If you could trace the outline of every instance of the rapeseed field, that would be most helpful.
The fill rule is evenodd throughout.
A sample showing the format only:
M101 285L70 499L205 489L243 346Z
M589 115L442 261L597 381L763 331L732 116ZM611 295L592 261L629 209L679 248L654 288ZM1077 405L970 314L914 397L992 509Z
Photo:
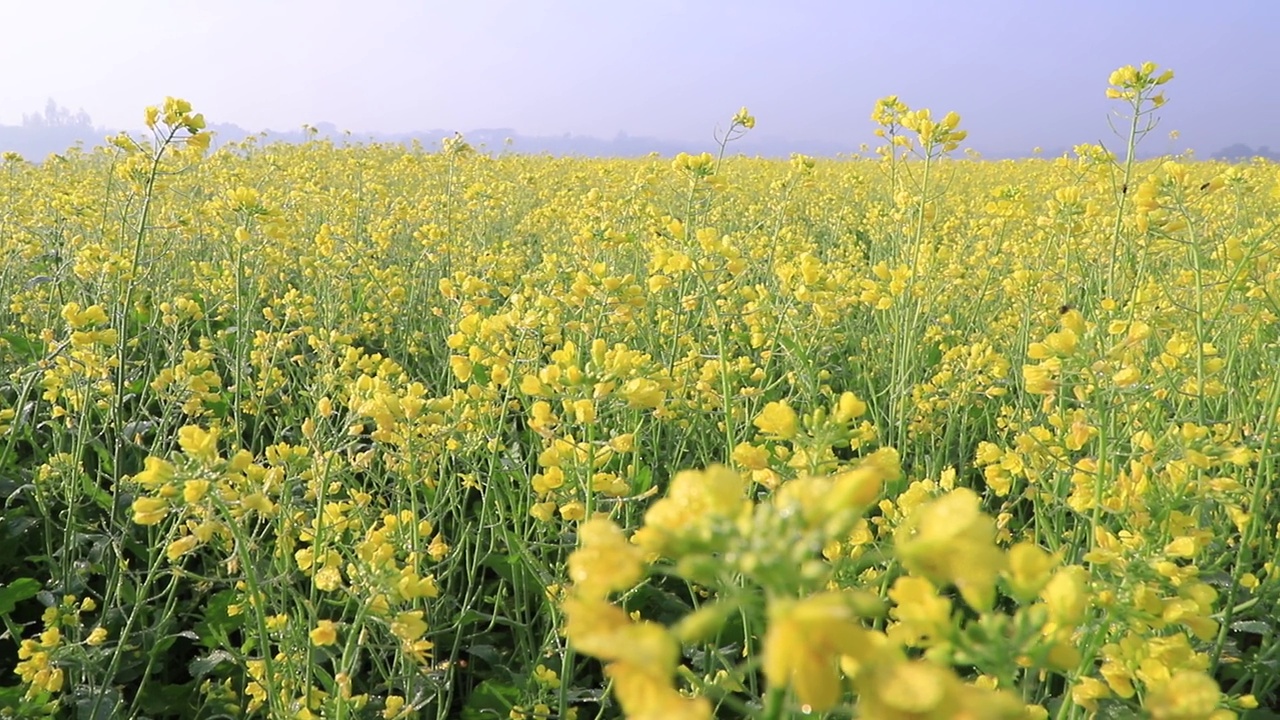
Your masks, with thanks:
M144 114L153 134L31 162L11 154L0 161L0 620L0 716L254 718L1087 718L1213 719L1266 716L1280 686L1277 453L1280 418L1280 171L1273 165L1139 158L1173 74L1152 64L1116 70L1106 89L1123 119L1115 148L1083 144L1061 158L990 162L963 153L963 120L884 98L871 115L884 145L867 157L774 161L735 155L732 143L757 123L744 107L706 155L607 160L494 153L454 136L436 147L243 142L212 151L203 116L173 97Z

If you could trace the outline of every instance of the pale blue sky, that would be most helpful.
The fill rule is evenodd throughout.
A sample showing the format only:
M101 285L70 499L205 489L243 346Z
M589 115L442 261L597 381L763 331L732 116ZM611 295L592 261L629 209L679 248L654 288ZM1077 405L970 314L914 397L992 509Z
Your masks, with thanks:
M1153 60L1176 71L1155 149L1212 151L1234 141L1280 148L1280 58L1274 37L1280 30L1280 1L1129 0L824 1L702 0L458 0L451 2L396 0L210 0L206 2L147 0L0 0L0 123L15 124L52 97L65 107L86 110L100 126L137 127L143 107L171 94L187 98L212 121L283 130L326 120L356 132L509 127L528 135L573 133L610 137L619 131L676 140L701 139L745 104L760 118L757 132L787 138L848 142L850 149L871 138L870 110L876 98L896 93L911 105L961 113L974 146L996 152L1018 152L1110 138L1103 94L1109 72L1119 65ZM1166 137L1171 128L1183 133L1173 148Z

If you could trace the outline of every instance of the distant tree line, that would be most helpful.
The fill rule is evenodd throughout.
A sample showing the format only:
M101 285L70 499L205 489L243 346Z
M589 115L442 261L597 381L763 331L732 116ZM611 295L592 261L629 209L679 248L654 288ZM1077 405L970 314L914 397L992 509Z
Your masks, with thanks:
M89 115L83 109L74 112L57 104L53 99L49 99L43 113L39 112L23 115L22 124L18 126L0 125L0 151L10 151L18 153L28 160L38 161L53 153L61 153L79 143L98 144L109 134L108 130L95 128Z
M1255 149L1241 143L1236 143L1213 154L1211 158L1229 161L1248 161L1258 157L1273 161L1280 161L1280 151L1271 151L1268 146L1264 145Z
M711 136L704 141L672 141L620 132L610 139L578 135L538 136L521 135L511 128L471 129L463 134L470 145L480 151L491 154L510 152L564 156L611 157L638 157L654 153L671 157L681 152L696 153L715 149ZM82 110L73 112L50 99L44 111L24 115L21 126L0 126L0 151L15 151L27 160L39 162L51 154L60 154L77 145L96 146L119 130L95 127L89 115ZM323 122L288 131L252 132L230 123L211 123L215 147L254 138L259 142L280 142L299 143L314 139L342 143L397 143L407 145L418 143L427 148L437 148L442 138L453 136L454 131L439 129L394 134L346 132L331 123ZM852 149L843 143L817 140L796 141L753 134L734 144L733 150L749 155L786 158L793 153L828 157L850 153Z
M75 113L66 108L59 106L54 99L50 98L47 102L44 114L37 112L23 115L22 127L30 129L69 128L92 129L92 121L89 115L82 109Z
M609 139L564 134L560 136L524 136L509 128L472 130L463 134L471 145L485 153L513 152L562 156L617 157L635 157L655 153L669 157L683 151L695 153L711 149L711 138L704 142L672 141L620 133ZM24 114L21 126L0 126L0 152L13 151L32 161L40 161L51 154L62 153L78 144L96 145L117 131L95 127L89 115L82 109L75 112L61 106L52 98L47 101L44 112ZM233 124L211 124L217 146L258 136L263 142L282 141L296 143L319 139L342 143L374 142L411 144L417 142L428 148L437 147L441 138L453 135L453 131L430 130L401 134L343 132L329 122L285 132L253 133ZM792 152L822 157L853 154L854 149L842 143L818 140L798 141L751 134L732 147L736 152L767 157L788 157ZM1211 155L1214 160L1247 161L1257 157L1280 162L1280 153L1264 145L1256 148L1238 142ZM1016 156L994 153L986 156L996 159Z

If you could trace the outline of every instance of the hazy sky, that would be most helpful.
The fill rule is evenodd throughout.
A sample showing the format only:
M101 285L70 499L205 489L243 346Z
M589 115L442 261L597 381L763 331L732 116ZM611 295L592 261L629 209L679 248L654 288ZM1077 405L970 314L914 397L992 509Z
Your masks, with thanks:
M1276 51L1280 4L1274 0L968 0L964 1L708 0L367 0L340 2L329 0L0 0L0 124L18 124L24 112L40 111L49 97L72 110L85 109L99 126L139 127L143 109L170 94L186 98L211 121L287 131L326 120L356 132L510 127L526 135L586 134L610 138L619 131L676 140L703 139L744 104L758 117L758 134L859 144L870 139L869 112L876 98L894 93L914 107L959 111L975 148L1011 153L1111 138L1104 95L1108 73L1118 65L1153 60L1177 72L1153 149L1213 151L1233 142L1280 147L1280 52ZM1171 146L1166 133L1174 128L1183 136Z

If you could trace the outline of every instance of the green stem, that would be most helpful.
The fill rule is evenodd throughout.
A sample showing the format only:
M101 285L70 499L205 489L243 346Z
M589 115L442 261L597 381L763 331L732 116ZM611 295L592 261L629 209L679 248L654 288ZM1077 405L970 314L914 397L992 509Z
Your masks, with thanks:
M1118 199L1115 219L1113 225L1111 250L1108 262L1106 297L1115 297L1116 288L1115 283L1116 259L1118 255L1129 188L1135 162L1135 153L1139 131L1139 121L1142 116L1141 107L1141 97L1134 104L1128 136L1126 140L1126 154L1121 187L1122 191Z
M762 720L781 720L785 704L785 698L786 694L784 689L773 688L768 691L765 700L764 712L762 716Z

